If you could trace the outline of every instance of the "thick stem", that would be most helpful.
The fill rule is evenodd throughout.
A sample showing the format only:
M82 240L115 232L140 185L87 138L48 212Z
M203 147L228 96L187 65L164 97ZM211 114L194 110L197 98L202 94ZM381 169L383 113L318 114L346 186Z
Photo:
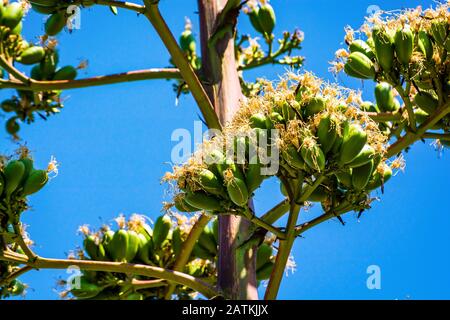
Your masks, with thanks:
M206 90L213 104L221 123L224 124L230 120L239 107L240 100L242 95L235 57L234 36L230 31L212 45L209 40L214 33L220 13L227 3L227 0L198 0L200 21L203 75L207 82ZM219 219L219 250L218 273L218 289L223 292L228 299L257 299L257 290L255 256L253 249L239 249L240 245L249 238L248 234L250 223L241 217L230 215L221 215Z

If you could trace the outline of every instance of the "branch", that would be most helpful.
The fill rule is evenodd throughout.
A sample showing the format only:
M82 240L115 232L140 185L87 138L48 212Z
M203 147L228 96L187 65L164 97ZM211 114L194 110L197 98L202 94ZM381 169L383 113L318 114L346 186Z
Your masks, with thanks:
M400 121L403 119L401 114L398 112L367 112L366 115L376 122L381 122L396 121Z
M32 79L26 78L25 83L14 81L0 80L0 88L11 88L29 91L48 91L81 88L112 84L144 80L157 79L180 79L181 77L178 69L174 68L153 68L155 69L139 70L116 74L99 76L89 78L74 80L50 81L37 81Z
M118 7L126 9L137 12L137 13L144 14L145 11L145 7L134 3L121 1L103 0L94 0L95 3L99 5L112 6ZM80 5L84 1L79 1Z
M22 267L13 272L6 277L0 281L0 286L8 285L10 282L22 275L32 270L33 270L33 268L29 266L25 266L23 267Z
M159 1L151 0L144 0L145 6L146 6L144 14L153 26L169 52L175 65L179 68L181 75L188 86L201 111L205 121L210 129L221 129L221 125L213 107L212 103L194 71L179 46L177 42L160 13L158 6Z
M135 290L148 289L152 288L156 288L160 287L167 286L167 282L166 281L161 279L153 280L142 280L132 279L131 284Z
M203 213L192 228L187 238L183 243L179 255L176 259L173 269L175 271L181 271L188 262L193 249L197 241L204 229L211 219L211 217ZM165 294L164 299L169 300L176 286L174 284L170 284Z
M0 55L0 66L11 75L16 79L24 83L28 83L30 82L30 78L29 78L24 74L17 69L10 63L8 61L3 55Z
M401 85L399 85L395 86L396 91L398 92L404 103L407 111L409 123L409 125L412 130L412 131L416 131L416 118L414 112L413 106L410 99L409 94L411 84L408 82L406 91Z
M289 211L289 199L285 199L264 214L262 215L260 219L266 222L266 223L273 224L287 212Z
M208 284L196 278L181 272L168 270L163 268L144 265L116 262L112 262L69 259L49 259L38 257L32 262L26 256L7 251L0 252L0 260L3 260L16 263L23 263L35 269L64 269L75 266L83 270L124 273L157 278L178 283L186 286L202 294L207 298L211 298L220 294Z
M450 141L450 134L446 133L447 134L434 133L428 132L422 135L422 137L426 139L437 139L445 141Z

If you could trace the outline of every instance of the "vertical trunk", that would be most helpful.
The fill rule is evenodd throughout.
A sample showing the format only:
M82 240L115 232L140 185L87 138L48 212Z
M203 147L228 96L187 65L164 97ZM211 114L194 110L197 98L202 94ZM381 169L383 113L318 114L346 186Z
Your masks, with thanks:
M207 93L214 105L215 110L222 124L230 120L238 108L242 94L235 60L234 41L234 36L230 32L217 42L213 48L208 45L208 40L215 30L217 17L226 4L228 0L198 0L200 20L202 59L203 65L202 69L205 80ZM219 217L219 246L218 285L228 299L258 299L257 292L254 250L238 250L239 245L248 237L249 222L237 216L228 215Z

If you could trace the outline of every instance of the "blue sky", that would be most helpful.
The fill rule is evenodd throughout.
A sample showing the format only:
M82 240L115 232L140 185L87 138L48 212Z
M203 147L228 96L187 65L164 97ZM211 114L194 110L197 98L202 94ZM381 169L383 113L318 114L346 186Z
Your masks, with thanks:
M197 119L197 110L191 96L183 96L177 107L170 82L159 80L67 91L62 94L67 98L63 112L45 122L40 120L30 126L23 126L21 136L33 152L37 166L45 167L52 154L60 163L60 174L39 193L31 198L32 209L23 215L24 222L30 225L29 231L36 244L35 250L44 257L64 257L68 251L81 244L81 237L75 233L79 225L86 224L93 226L108 223L121 212L127 215L137 212L153 217L159 215L165 189L160 184L160 178L169 168L171 148L176 144L169 139L173 130L179 128L193 129L193 121ZM406 173L400 173L387 184L385 194L358 222L354 213L344 216L347 224L344 228L336 221L330 221L306 233L304 238L297 240L293 252L298 270L283 281L279 299L450 299L450 252L447 247L450 242L450 210L447 202L450 177L449 152L438 154L428 142L416 144L406 156ZM168 65L168 55L146 19L122 10L114 17L105 6L82 11L81 28L71 34L64 32L60 37L61 64L77 64L82 60L89 59L89 68L81 73L82 77L113 73ZM345 25L357 27L362 23L368 7L374 4L385 10L420 5L427 8L433 1L378 1L273 0L272 4L277 11L276 34L298 27L305 32L302 55L306 57L305 68L324 78L333 79L327 70L336 49L342 46ZM66 277L64 271L42 271L28 273L23 279L31 286L26 299L56 299L55 282L58 277ZM195 0L161 0L161 9L169 25L177 35L182 31L185 16L190 17L197 28ZM276 184L268 182L255 198L256 209L262 212L281 199ZM31 39L43 32L43 16L32 13L25 19L24 34ZM367 268L375 264L381 269L381 290L370 290L366 288ZM247 78L262 77L273 79L284 72L284 68L270 66L248 72ZM363 89L367 98L372 99L372 85L343 77L338 80L344 85ZM0 153L11 152L15 147L4 133L0 133ZM250 33L248 17L242 16L239 22L240 29ZM303 219L308 219L319 212L314 210L303 213ZM13 92L1 91L1 99L10 96Z

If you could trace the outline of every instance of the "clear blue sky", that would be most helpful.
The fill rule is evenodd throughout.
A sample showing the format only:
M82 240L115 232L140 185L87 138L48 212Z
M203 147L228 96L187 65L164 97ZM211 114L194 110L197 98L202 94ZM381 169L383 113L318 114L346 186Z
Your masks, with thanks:
M198 111L191 96L183 96L177 107L170 82L160 80L68 91L62 93L67 99L61 114L22 128L21 135L33 152L37 166L45 166L52 154L60 161L60 174L41 192L31 198L32 209L23 216L36 243L36 252L47 257L64 257L68 251L81 244L81 237L75 233L78 226L86 223L95 226L108 222L119 213L130 214L137 212L153 217L159 215L164 192L159 180L170 167L171 133L176 128L192 129ZM407 164L405 173L400 173L390 181L381 200L357 222L355 213L344 216L347 224L344 228L336 221L330 221L307 233L304 238L296 241L294 254L298 270L284 281L279 297L287 299L415 299L450 298L450 232L450 210L447 202L450 177L449 162L450 150L440 156L428 143L417 143L406 156ZM62 64L76 64L85 59L89 59L89 68L80 75L84 77L168 65L168 55L145 18L120 10L119 16L113 16L105 6L82 11L81 28L70 34L66 32L59 37ZM433 1L378 1L273 0L272 4L277 10L277 33L299 27L306 33L302 53L306 58L305 68L322 77L333 79L327 70L335 50L341 46L345 25L359 27L369 5L375 4L386 10L418 5L429 6ZM63 271L37 271L22 277L30 286L27 299L58 299L54 290L56 278L66 276ZM196 28L196 0L161 0L161 9L170 26L177 35L182 31L185 16L191 17ZM276 185L268 183L256 198L256 208L261 212L281 199ZM26 19L24 33L31 39L43 31L43 16L32 13ZM368 265L378 265L381 269L381 290L368 290L366 286ZM283 67L267 67L247 73L247 78L258 76L274 79L284 71ZM0 153L13 151L14 146L2 131ZM361 89L361 83L342 77L341 84ZM243 31L250 32L248 17L242 16L239 23ZM372 97L372 85L367 83L365 89L367 99ZM314 210L303 214L307 220L319 212ZM1 98L6 98L12 92L2 91Z

